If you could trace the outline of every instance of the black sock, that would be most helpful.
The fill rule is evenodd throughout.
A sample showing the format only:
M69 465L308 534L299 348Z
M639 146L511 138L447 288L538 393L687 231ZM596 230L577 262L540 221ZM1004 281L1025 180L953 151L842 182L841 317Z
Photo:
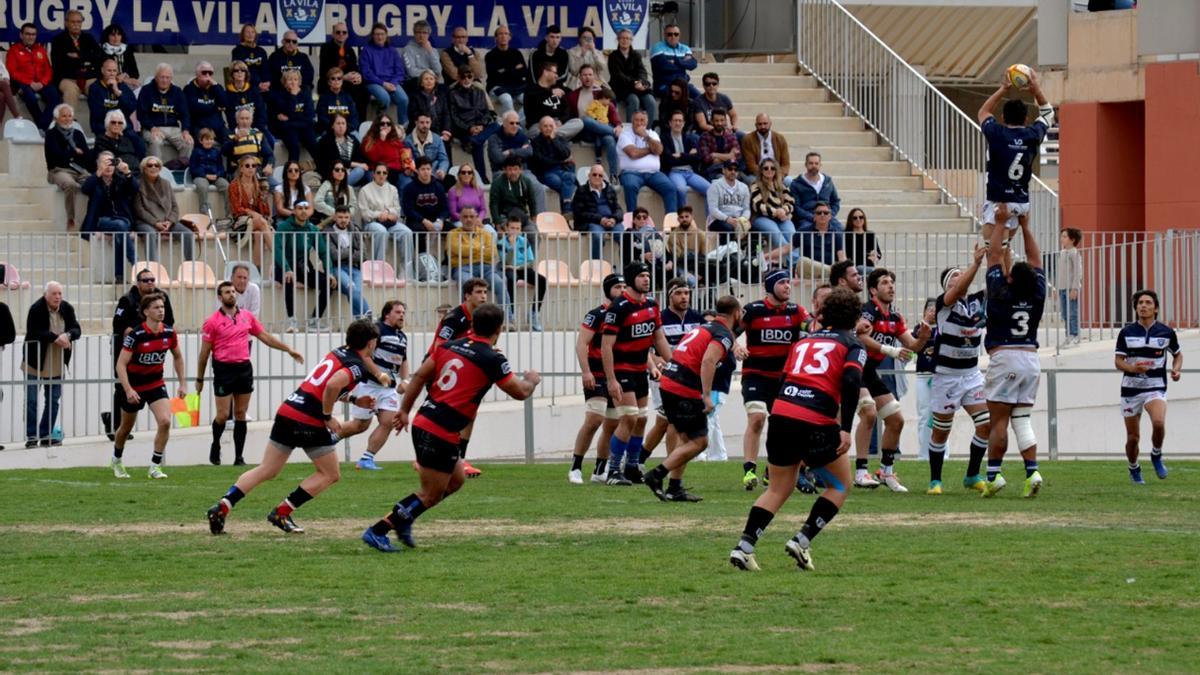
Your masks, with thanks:
M867 470L869 467L869 459L865 458L856 458L855 463L856 470Z
M466 438L461 438L458 445L460 458L466 460L467 449L470 439Z
M773 519L774 514L767 510L757 506L753 506L749 513L745 527L740 539L750 545L751 551L763 532Z
M427 508L414 493L409 495L395 504L392 511L393 525L397 524L404 520L414 520L427 510Z
M581 470L583 462L584 457L581 455L573 455L572 466L571 471Z
M214 421L212 423L212 445L215 447L219 446L222 435L225 428L225 424Z
M235 449L235 459L242 459L248 430L246 420L234 421L233 437Z
M290 503L293 509L298 509L304 504L313 499L314 497L301 487L297 487L285 500Z
M387 534L393 528L391 522L386 518L381 519L371 526L372 533L378 536L382 536Z
M894 465L895 457L900 451L893 449L881 449L881 465L885 467L890 467Z
M113 457L120 460L123 456L124 448L118 448L114 443L113 450Z
M757 466L755 462L747 461L743 463L743 472L749 472L756 471Z
M650 456L652 455L653 451L652 449L647 449L643 447L640 453L640 464L645 464Z
M236 504L246 495L235 485L229 489L223 499L229 503L230 507L236 506Z
M661 463L649 472L650 476L660 481L669 475L669 470Z
M987 451L987 439L981 439L975 436L972 439L969 450L970 454L967 472L967 476L974 476L980 474L982 463Z
M151 458L152 463L157 465L161 465L164 457L163 453L158 451L154 451L152 455L152 460Z
M943 466L946 453L945 444L931 444L929 451L930 477L931 481L942 481Z
M810 511L808 518L800 531L800 536L808 541L800 541L805 545L817 536L822 530L838 513L839 507L822 496L817 498Z
M682 479L669 479L668 488L668 492L678 492L682 490Z
M608 458L599 458L599 457L595 460L595 464L593 474L601 475L607 472Z

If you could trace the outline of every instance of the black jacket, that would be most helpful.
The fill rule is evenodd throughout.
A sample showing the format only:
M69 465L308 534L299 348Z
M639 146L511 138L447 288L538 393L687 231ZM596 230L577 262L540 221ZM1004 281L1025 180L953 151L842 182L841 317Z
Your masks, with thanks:
M319 138L317 143L315 160L318 171L324 179L328 180L331 175L330 171L334 163L343 159L338 152L338 147L333 133L326 133ZM359 140L351 134L346 135L352 146L350 162L358 162L370 164L363 151ZM349 169L348 163L345 168Z
M435 86L431 96L422 90L415 91L410 96L408 107L409 124L406 133L411 133L418 115L425 114L431 117L433 131L440 134L443 130L452 130L450 119L449 104L446 88L440 84Z
M86 32L80 32L77 49L67 31L63 31L50 41L50 54L52 65L53 86L64 80L95 79L104 56L98 43L92 35Z
M700 172L700 165L701 161L698 149L698 137L694 134L684 132L682 136L683 148L678 148L669 130L664 134L659 134L663 145L663 151L661 155L661 169L663 173L668 173L675 167L689 167L695 172ZM680 157L675 157L674 154L680 154Z
M145 320L139 309L141 295L135 283L128 292L119 299L113 318L112 328L114 337L120 338L124 336L126 330L135 328ZM170 298L166 291L159 287L154 291L163 296L165 308L164 324L172 326L176 323Z
M540 134L531 141L533 153L530 163L530 169L540 178L548 169L563 167L572 167L566 163L572 158L572 151L568 142L564 139L554 136L548 137Z
M72 163L76 164L85 169L90 170L94 167L93 158L90 152L83 132L78 129L74 129L71 135L76 148L84 150L82 155L73 154L65 136L58 129L58 125L54 124L46 133L44 147L44 154L48 170L63 169L72 169Z
M614 93L615 102L623 102L633 90L634 82L639 80L646 84L645 93L653 93L649 74L642 56L637 50L631 49L628 58L618 50L612 51L608 57L609 83Z
M50 313L46 300L42 296L31 306L27 316L24 346L26 364L39 370L44 366L44 360L49 351L48 347L59 335L50 331ZM81 337L82 332L73 307L68 301L62 300L59 311L63 317L67 334L73 343ZM70 362L73 350L64 350L64 369Z
M494 121L494 114L488 107L487 94L480 89L473 86L463 87L456 84L450 87L446 97L448 101L451 123L451 131L457 137L468 137L470 128L474 126L486 126Z
M593 224L598 224L601 217L597 210L598 203L595 194L589 185L583 185L578 188L572 200L572 210L574 214L574 227L580 231L587 231L588 225ZM620 205L615 191L610 184L606 184L602 192L602 197L606 200L614 218L619 224L623 219L624 214Z
M332 37L320 46L316 77L317 81L317 90L320 95L329 92L326 80L326 75L331 68L338 67L345 73L354 72L359 72L358 55L357 49L348 43L344 47L344 56L340 58L338 52L339 48L334 42Z

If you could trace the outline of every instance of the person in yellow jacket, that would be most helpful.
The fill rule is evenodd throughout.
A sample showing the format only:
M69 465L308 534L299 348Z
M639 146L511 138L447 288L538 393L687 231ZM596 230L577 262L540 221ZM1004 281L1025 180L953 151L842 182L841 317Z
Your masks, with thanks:
M487 281L495 295L495 303L503 307L508 304L504 274L497 263L496 245L493 235L482 227L479 215L473 206L465 206L460 211L461 227L450 231L446 236L445 247L446 257L451 276L460 286L469 278L479 278Z

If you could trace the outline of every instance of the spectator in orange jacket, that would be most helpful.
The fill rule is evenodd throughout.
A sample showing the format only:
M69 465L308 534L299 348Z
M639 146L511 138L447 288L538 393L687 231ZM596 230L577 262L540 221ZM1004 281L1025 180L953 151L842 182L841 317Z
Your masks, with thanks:
M46 129L52 121L53 110L61 101L61 96L57 88L50 86L52 78L52 67L45 47L38 42L38 29L33 23L26 23L21 27L20 41L12 45L6 56L6 66L9 71L11 80L19 95L35 118L35 122L41 129ZM39 97L44 105L39 107Z

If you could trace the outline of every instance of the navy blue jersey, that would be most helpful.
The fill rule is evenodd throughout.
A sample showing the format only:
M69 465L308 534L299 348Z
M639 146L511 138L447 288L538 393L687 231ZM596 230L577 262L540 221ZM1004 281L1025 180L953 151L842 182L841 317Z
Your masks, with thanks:
M381 371L392 374L394 379L399 375L401 367L407 358L408 343L406 334L401 330L389 326L382 322L378 322L378 328L380 335L372 358Z
M1044 271L1040 268L1035 268L1037 283L1033 297L1017 299L1007 281L1001 265L994 265L988 269L986 276L987 295L986 310L986 335L984 343L986 349L990 350L997 347L1038 347L1037 333L1044 308L1047 290Z
M936 337L930 341L935 345L935 373L953 375L964 374L978 368L979 349L983 337L985 321L986 291L980 291L961 298L952 306L946 306L944 293L936 298L937 326Z
M704 323L703 316L694 310L688 309L682 317L672 310L666 308L662 313L662 326L664 334L668 342L673 348L678 345L685 335Z
M1144 363L1151 365L1146 373L1138 374L1124 373L1121 384L1121 397L1132 397L1143 393L1155 391L1167 392L1167 352L1175 356L1181 351L1175 331L1165 324L1156 321L1148 328L1136 321L1121 329L1116 342L1115 354L1127 357L1126 361L1132 365Z
M988 201L1024 203L1029 203L1028 187L1039 148L1048 130L1045 121L1040 117L1029 126L1015 128L1006 126L998 119L991 117L984 121L982 128L987 144L986 172L987 176L986 196Z
M916 358L915 369L916 373L933 374L936 368L936 362L935 355L938 332L936 327L934 327L924 349L917 353Z

